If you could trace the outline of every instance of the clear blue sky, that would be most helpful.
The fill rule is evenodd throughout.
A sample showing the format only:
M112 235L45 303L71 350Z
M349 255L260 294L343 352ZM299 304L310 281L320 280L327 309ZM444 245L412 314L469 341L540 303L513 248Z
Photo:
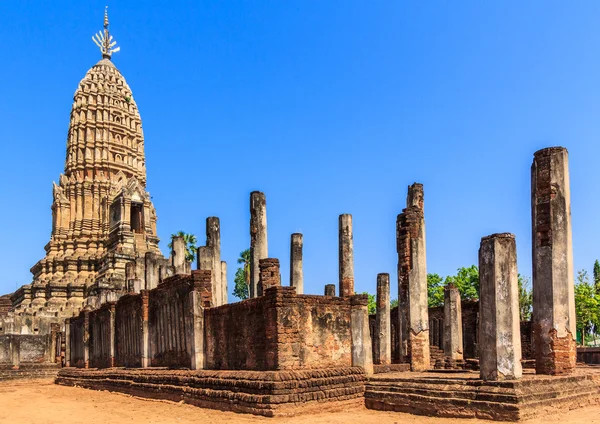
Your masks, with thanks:
M289 280L289 239L291 232L304 232L305 292L321 294L325 283L337 283L337 222L339 213L354 214L356 291L375 291L376 273L389 272L396 279L395 218L404 206L407 186L415 181L425 183L428 271L448 275L461 266L476 264L480 237L496 232L513 232L517 235L519 271L531 276L530 167L534 150L555 145L568 147L570 154L575 269L589 269L600 254L598 213L600 173L600 4L596 1L460 1L196 1L108 2L112 33L123 49L112 58L131 86L143 118L149 187L159 216L158 228L165 254L169 235L179 230L195 233L204 244L204 218L214 215L221 217L223 258L228 262L231 288L238 253L249 245L249 192L258 189L267 194L270 256L281 258L283 283ZM0 216L0 293L31 282L29 268L43 256L51 226L52 184L63 170L72 95L85 72L101 58L90 37L102 27L104 1L2 1L0 35L4 43L0 80L4 82L0 107L0 178L3 188Z

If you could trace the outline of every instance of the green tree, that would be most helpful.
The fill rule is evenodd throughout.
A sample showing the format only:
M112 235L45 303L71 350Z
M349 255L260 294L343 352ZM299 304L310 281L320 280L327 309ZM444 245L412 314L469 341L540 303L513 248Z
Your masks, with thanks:
M250 249L246 249L240 253L240 257L237 259L237 263L243 265L236 270L234 281L234 289L232 294L241 300L249 299L250 292L249 294L250 274Z
M361 293L364 294L368 296L368 315L372 315L376 314L376 299L375 295L366 292Z
M531 288L530 279L519 274L518 277L519 304L520 320L523 321L527 321L531 319L532 308L533 302L532 290Z
M397 307L398 305L398 298L397 298L390 300L390 307L393 308Z
M462 301L479 300L479 274L478 267L474 265L468 267L462 267L457 270L457 274L454 276L449 276L445 278L444 285L452 283L456 286L460 293ZM443 302L443 290L442 292L442 304Z
M183 237L186 245L186 259L188 262L192 262L195 260L197 252L197 245L196 247L197 240L195 235L186 233L184 231L180 231L175 234L171 234L171 242L167 245L171 251L173 247L172 242L173 237L180 236L178 237Z
M600 297L595 291L595 287L590 283L587 271L581 269L577 274L577 282L575 285L575 302L577 322L577 329L582 332L582 341L590 333L593 328L596 329L600 328Z
M435 307L442 306L444 302L444 281L442 277L437 274L427 273L428 299L428 307Z
M600 294L600 263L597 259L594 264L593 270L593 274L595 290L595 294Z

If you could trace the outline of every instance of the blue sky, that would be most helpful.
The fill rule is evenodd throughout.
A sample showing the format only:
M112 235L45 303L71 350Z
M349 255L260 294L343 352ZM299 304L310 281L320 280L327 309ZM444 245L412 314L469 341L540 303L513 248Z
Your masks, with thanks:
M270 256L281 259L283 283L289 280L289 239L292 232L304 233L305 292L322 294L324 284L337 283L337 222L339 213L354 214L356 291L375 291L377 272L389 272L396 279L395 219L405 203L407 185L417 181L425 184L428 271L448 275L461 266L476 264L480 237L496 232L516 233L519 272L531 276L530 167L534 150L559 144L569 148L570 158L575 269L588 268L600 256L598 214L600 131L600 3L591 1L414 2L402 1L224 1L108 2L112 32L122 49L112 59L128 81L141 112L145 137L148 183L159 217L158 228L165 254L169 235L179 230L195 233L203 244L206 216L221 217L223 259L229 263L230 288L238 253L249 245L249 192L259 189L267 194ZM72 96L81 78L101 57L90 36L102 28L104 1L0 2L0 36L5 42L0 78L4 83L0 109L0 176L4 190L0 218L0 294L31 281L29 268L43 256L51 226L52 184L63 170Z

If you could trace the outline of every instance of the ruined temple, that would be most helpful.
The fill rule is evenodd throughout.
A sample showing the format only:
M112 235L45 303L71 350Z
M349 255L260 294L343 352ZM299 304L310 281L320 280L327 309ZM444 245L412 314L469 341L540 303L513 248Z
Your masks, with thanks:
M424 186L417 182L408 187L406 206L396 218L398 306L390 307L390 273L376 274L376 313L369 318L368 295L355 293L353 215L345 213L338 216L338 297L334 283L325 285L324 295L304 293L303 234L295 233L290 236L290 286L282 286L280 260L268 255L267 196L259 191L250 192L248 299L227 304L227 264L221 260L221 219L206 217L206 244L198 248L196 270L190 262L184 237L174 236L168 261L158 249L155 211L147 190L141 118L129 87L110 59L117 49L108 29L108 17L105 13L104 30L94 38L103 58L86 73L75 93L68 134L65 171L53 189L52 230L45 257L32 267L33 281L10 296L0 296L0 378L56 377L57 384L127 393L136 396L183 402L202 407L275 417L318 411L363 408L450 417L472 417L511 421L600 402L600 370L576 363L598 352L580 351L576 347L568 150L558 146L535 152L531 172L533 320L520 323L516 236L507 232L481 237L479 252L479 301L464 301L453 283L445 286L443 307L428 308Z
M119 50L109 32L108 14L105 14L103 31L93 38L103 54L101 60L91 67L79 84L74 95L67 137L65 168L57 183L53 183L52 226L50 239L45 247L46 255L31 268L33 283L21 287L11 297L13 311L0 318L4 323L3 333L49 333L49 323L55 322L64 325L64 319L71 316L87 304L98 306L108 300L114 300L128 290L128 280L136 280L143 271L143 263L147 253L155 255L154 262L161 260L156 229L156 213L149 194L146 190L146 172L144 150L144 138L140 114L131 90L124 77L111 60L112 53ZM131 271L129 276L126 272L127 263Z

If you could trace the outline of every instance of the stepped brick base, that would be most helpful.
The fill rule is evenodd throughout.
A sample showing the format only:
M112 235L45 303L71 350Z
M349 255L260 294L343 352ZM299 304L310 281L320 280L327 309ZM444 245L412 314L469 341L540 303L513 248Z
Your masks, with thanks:
M470 372L449 375L435 372L421 373L399 373L381 374L371 377L367 383L365 401L367 408L379 410L405 412L420 415L444 417L460 417L479 418L503 421L516 421L533 417L600 403L600 368L582 367L569 376L537 376L531 373L516 381L486 382L479 379L478 373Z
M55 378L57 375L60 368L57 364L22 364L17 368L6 366L0 366L0 381L23 379L32 379Z
M199 407L267 416L289 416L302 413L342 410L348 408L360 407L364 404L365 376L362 368L349 367L300 371L198 371L155 369L120 369L116 368L103 370L63 368L59 373L55 383L98 390L106 390L125 393L141 397L170 400L177 402L182 401Z

